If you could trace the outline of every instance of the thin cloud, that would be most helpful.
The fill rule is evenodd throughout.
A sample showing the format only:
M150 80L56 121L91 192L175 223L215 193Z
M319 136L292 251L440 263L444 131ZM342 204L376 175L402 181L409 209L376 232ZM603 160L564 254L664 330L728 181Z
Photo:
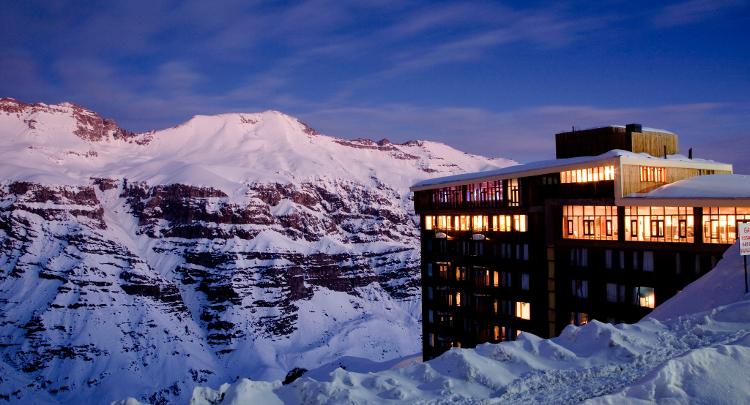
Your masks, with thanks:
M655 15L652 20L655 25L661 27L669 27L687 24L713 17L729 9L746 5L746 1L742 0L690 0L666 6Z
M750 112L750 105L723 103L688 103L684 104L668 104L649 107L623 107L605 108L585 105L559 106L554 105L503 111L455 106L431 107L406 104L392 104L379 106L334 108L313 110L300 114L304 120L325 133L345 137L363 137L375 139L387 137L393 141L402 142L413 139L436 140L468 152L498 157L506 157L522 161L548 159L554 157L554 133L570 130L572 126L583 128L636 122L677 132L683 149L700 144L700 156L722 160L721 153L706 142L707 138L739 137L745 130L740 124Z

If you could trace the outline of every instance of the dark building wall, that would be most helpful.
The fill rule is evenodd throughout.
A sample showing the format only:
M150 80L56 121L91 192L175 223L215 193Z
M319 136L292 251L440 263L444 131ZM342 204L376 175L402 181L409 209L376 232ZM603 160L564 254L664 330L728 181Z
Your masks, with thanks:
M619 149L639 153L647 153L653 156L662 156L666 153L670 155L678 153L678 143L676 134L657 132L643 132L639 124L629 124L626 128L614 127L607 127L559 133L555 135L556 145L556 155L557 159L584 156L595 156L614 149Z
M415 192L415 202L421 215L498 215L525 214L528 219L526 232L487 232L422 230L423 354L425 359L433 358L454 346L473 347L477 344L515 338L517 331L530 332L542 337L556 337L568 324L595 319L604 322L635 322L652 310L640 305L634 296L634 287L654 288L656 305L660 304L712 268L729 245L702 244L701 225L695 226L695 243L678 243L626 241L624 231L624 207L617 208L618 233L615 241L563 239L563 205L593 205L612 206L614 202L614 181L577 184L561 184L530 177L520 179L522 199L519 207L489 208L466 204L444 208L424 197L429 191ZM485 285L482 270L508 275L510 282L497 287ZM515 302L526 302L531 304L531 320L516 317ZM607 283L624 287L623 296L613 303L607 294ZM587 282L585 297L575 296L573 281ZM448 304L448 295L461 292L461 305ZM505 329L505 335L497 340L494 335L494 325ZM447 275L440 275L438 263L449 263ZM694 213L696 225L701 223L701 210L699 206ZM650 266L645 267L644 252L651 252ZM528 289L521 288L523 274L528 276ZM497 314L491 304L496 298L499 306ZM456 268L463 269L463 276L456 277ZM481 234L485 240L475 240L475 234ZM585 251L585 263L581 259L581 251ZM608 267L606 255L611 255ZM436 345L431 345L431 334Z

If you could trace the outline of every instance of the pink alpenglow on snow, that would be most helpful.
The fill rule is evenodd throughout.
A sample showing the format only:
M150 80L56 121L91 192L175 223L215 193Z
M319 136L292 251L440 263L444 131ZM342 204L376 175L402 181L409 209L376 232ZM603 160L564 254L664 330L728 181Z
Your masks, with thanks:
M482 345L474 349L454 349L429 362L374 372L334 370L325 377L311 373L315 378L303 376L287 386L278 382L258 382L245 379L216 389L195 388L191 404L275 403L280 404L308 403L313 404L336 403L378 404L387 403L538 403L555 404L585 401L589 404L651 403L745 403L750 396L750 297L740 281L743 273L735 245L713 271L695 282L639 323L612 325L594 321L580 327L570 326L557 338L545 340L523 332L517 341Z

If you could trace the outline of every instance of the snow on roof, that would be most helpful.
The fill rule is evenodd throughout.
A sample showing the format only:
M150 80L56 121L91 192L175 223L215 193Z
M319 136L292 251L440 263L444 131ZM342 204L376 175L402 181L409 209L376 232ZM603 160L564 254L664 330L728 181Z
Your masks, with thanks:
M642 132L657 132L670 134L674 134L676 133L667 130L649 127L642 127ZM626 128L626 126L622 125L610 125L610 127L619 128Z
M637 193L627 196L627 198L682 198L686 199L703 198L750 198L750 175L728 174L711 175L697 176L662 186L647 193Z
M468 173L424 180L413 185L411 189L414 191L432 186L464 182L495 177L501 177L535 171L551 172L563 169L567 167L608 160L619 157L639 161L647 160L659 164L666 162L672 163L677 162L693 165L720 164L714 161L703 159L692 159L680 154L668 155L666 159L650 155L646 153L637 153L623 150L615 149L596 156L587 156L539 161L487 171Z

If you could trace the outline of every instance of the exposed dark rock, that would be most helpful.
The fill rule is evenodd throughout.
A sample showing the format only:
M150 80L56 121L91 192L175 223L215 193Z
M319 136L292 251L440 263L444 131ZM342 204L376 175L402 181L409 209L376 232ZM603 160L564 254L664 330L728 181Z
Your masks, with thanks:
M294 368L288 372L285 378L282 382L283 385L287 385L290 384L299 378L307 372L308 370L304 368L294 367L296 368Z

